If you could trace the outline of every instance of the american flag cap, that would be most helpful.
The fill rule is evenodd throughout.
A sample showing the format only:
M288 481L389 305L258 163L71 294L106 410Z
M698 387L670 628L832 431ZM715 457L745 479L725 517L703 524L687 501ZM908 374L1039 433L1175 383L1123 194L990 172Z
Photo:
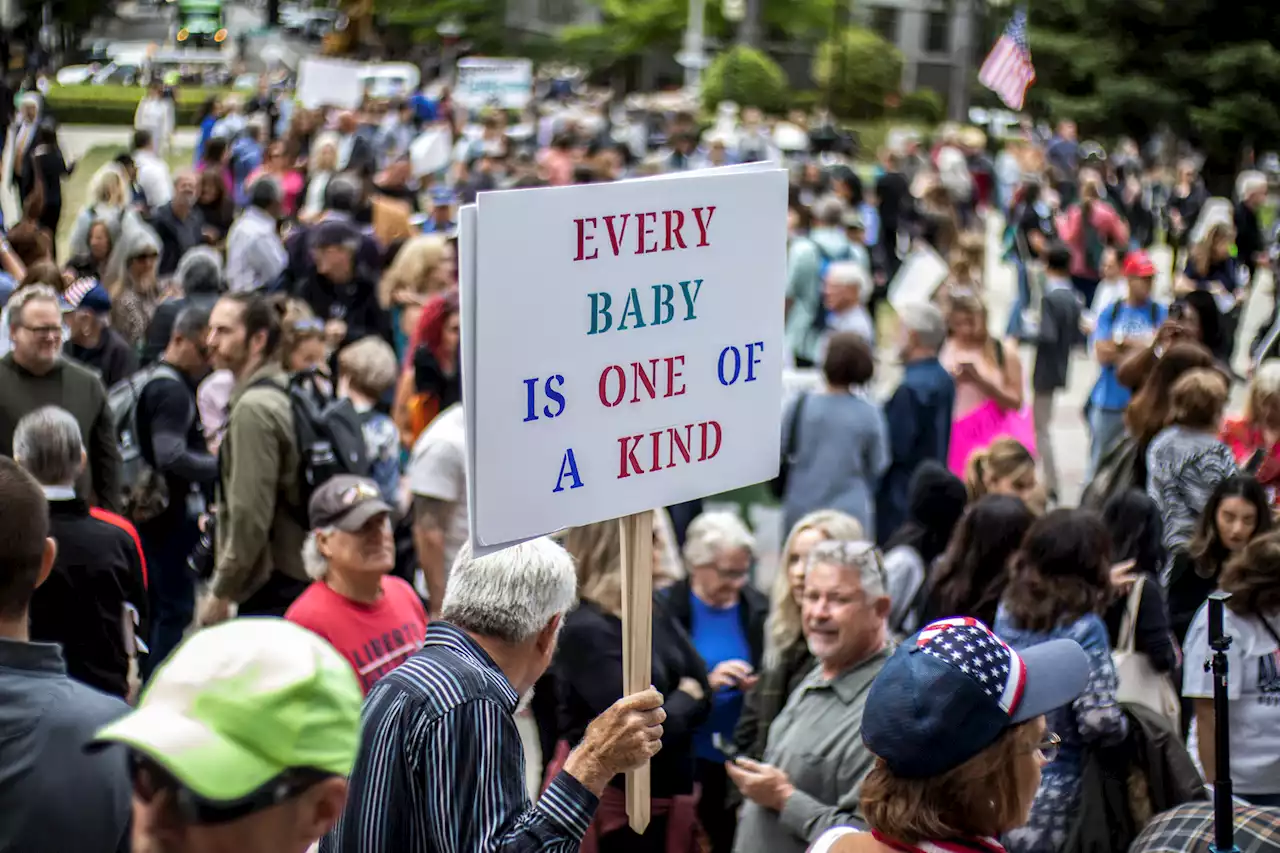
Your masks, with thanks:
M1074 700L1083 691L1089 675L1088 658L1073 640L1052 640L1018 651L979 620L968 617L953 617L931 623L901 645L872 684L863 717L862 737L869 750L887 762L892 772L904 778L926 778L939 775L967 761L994 743L1005 729L1034 718Z

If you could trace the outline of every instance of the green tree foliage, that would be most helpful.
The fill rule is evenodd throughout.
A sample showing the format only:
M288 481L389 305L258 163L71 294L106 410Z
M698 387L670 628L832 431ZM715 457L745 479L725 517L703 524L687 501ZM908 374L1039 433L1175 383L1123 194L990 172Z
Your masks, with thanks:
M374 0L374 15L384 36L407 36L411 42L439 43L437 28L447 20L460 25L461 33L460 39L466 42L474 53L501 54L508 47L505 23L505 2L501 0L434 0L430 3L423 3L419 0Z
M902 76L903 58L900 51L875 32L859 27L846 28L837 38L822 43L814 60L812 70L814 78L830 99L831 110L839 117L854 119L878 118L885 112L886 99L899 91Z
M935 90L924 88L902 95L899 105L893 112L894 117L909 120L915 120L928 125L936 125L943 120L945 113L945 106L942 98Z
M1227 6L1212 0L1043 0L1030 6L1030 41L1039 79L1030 92L1030 105L1057 118L1074 118L1086 133L1102 135L1128 134L1141 138L1164 126L1189 139L1207 153L1209 176L1231 173L1238 167L1242 152L1250 148L1264 149L1280 140L1280 111L1274 95L1280 85L1280 16L1268 0L1237 0Z
M689 0L589 0L602 11L602 24L567 27L561 34L561 45L569 58L602 67L627 59L651 50L673 53L679 50L688 19ZM761 1L762 27L767 42L815 42L830 28L835 0L801 0L785 3ZM719 0L706 0L704 19L704 35L713 44L729 45L735 42L738 24L725 20ZM408 3L418 0L397 0Z
M716 56L703 77L702 88L704 103L710 111L721 101L732 101L742 106L753 106L772 113L782 112L787 105L788 85L786 76L781 67L762 51L743 46L736 46Z

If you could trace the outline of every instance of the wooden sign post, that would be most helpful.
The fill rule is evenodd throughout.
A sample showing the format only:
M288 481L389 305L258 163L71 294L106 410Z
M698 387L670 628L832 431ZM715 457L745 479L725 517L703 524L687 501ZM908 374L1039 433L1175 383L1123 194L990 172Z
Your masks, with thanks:
M459 225L462 397L465 408L467 501L471 549L477 557L562 529L601 522L621 524L623 695L645 691L652 682L653 509L770 480L778 474L782 408L783 304L787 266L787 172L764 162L603 184L485 193L461 211ZM650 819L650 770L646 764L626 778L626 805L632 829L643 833Z
M645 691L652 682L652 592L653 570L653 515L651 511L630 515L619 519L621 538L623 665L624 696ZM650 821L650 766L648 761L641 767L626 774L626 806L630 827L638 834L644 833Z

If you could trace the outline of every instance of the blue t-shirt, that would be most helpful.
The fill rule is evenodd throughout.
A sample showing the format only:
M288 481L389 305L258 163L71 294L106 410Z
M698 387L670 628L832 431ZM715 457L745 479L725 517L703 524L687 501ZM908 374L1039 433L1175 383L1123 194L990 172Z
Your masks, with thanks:
M1126 337L1153 336L1166 319L1167 311L1166 306L1149 301L1140 307L1134 307L1126 301L1122 301L1101 311L1090 344L1103 340L1114 340L1118 333ZM1103 366L1090 398L1092 405L1102 410L1113 411L1123 410L1129 402L1132 393L1118 382L1115 364Z
M740 602L724 609L711 607L691 593L692 611L692 642L705 663L708 673L722 662L735 659L751 662L751 652L740 618ZM713 706L709 719L695 732L694 743L696 757L709 761L722 762L727 758L712 745L712 735L717 732L727 738L731 738L743 705L743 692L734 688L713 692Z

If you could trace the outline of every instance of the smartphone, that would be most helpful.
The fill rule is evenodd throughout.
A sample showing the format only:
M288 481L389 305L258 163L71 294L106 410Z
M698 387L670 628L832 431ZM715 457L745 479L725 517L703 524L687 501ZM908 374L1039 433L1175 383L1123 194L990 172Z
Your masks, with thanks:
M735 761L741 757L741 752L732 742L728 740L719 732L715 732L712 736L712 742L713 746L730 760Z

